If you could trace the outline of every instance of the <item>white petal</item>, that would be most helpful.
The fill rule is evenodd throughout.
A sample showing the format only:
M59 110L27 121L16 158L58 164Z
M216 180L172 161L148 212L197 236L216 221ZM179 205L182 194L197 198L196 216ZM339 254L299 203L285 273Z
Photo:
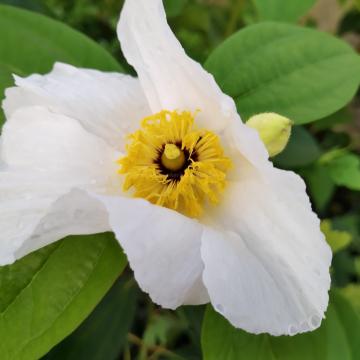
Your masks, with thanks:
M303 181L295 174L274 169L270 165L250 171L246 169L247 174L239 183L230 183L223 200L212 216L218 231L205 231L203 236L202 255L205 266L204 281L214 307L226 317L233 325L254 333L267 332L274 335L294 334L311 330L319 326L328 304L328 292L330 285L329 267L331 260L331 252L319 228L319 221L316 215L312 212Z
M0 266L12 263L15 259L15 253L25 240L30 237L41 218L45 216L47 210L64 189L58 189L51 186L51 184L46 188L44 183L39 181L39 176L28 171L10 170L1 169L0 174L0 226L1 230L0 235Z
M101 204L78 190L69 191L68 184L61 184L61 174L53 173L32 172L27 169L13 169L9 168L0 170L0 266L9 264L35 250L69 235L99 233L109 230L107 212Z
M200 113L196 116L198 125L210 127L214 130L221 131L226 126L227 118L232 116L236 111L233 100L221 92L213 77L202 68L199 64L187 57L181 45L168 26L162 0L126 0L122 12L118 26L118 34L124 55L128 61L136 70L153 112L157 112L163 109L174 110L174 109L195 111L200 109Z
M57 63L48 75L32 75L26 78L15 77L17 87L7 89L3 107L8 118L18 109L26 106L39 105L46 107L52 111L76 119L89 131L105 140L114 147L123 150L125 135L132 132L139 127L140 120L150 114L150 110L138 80L130 76L116 73L106 73L95 70L83 69L60 63Z
M2 159L5 163L14 167L28 167L31 171L36 170L47 172L61 172L62 184L67 184L71 187L78 185L92 189L107 187L105 192L112 192L120 180L117 170L118 166L115 161L121 156L101 139L87 132L77 121L65 116L52 113L44 107L27 107L16 111L3 127L0 152Z
M87 132L77 121L61 115L53 114L43 107L30 107L16 111L11 118L4 126L1 140L0 197L0 264L4 265L42 246L70 234L83 234L102 232L109 229L106 211L102 205L74 189L81 189L103 193L120 193L120 182L115 161L118 154L102 140Z
M16 250L15 258L18 259L38 249L58 240L70 235L83 235L100 233L112 230L109 227L108 214L102 203L89 196L87 192L75 188L59 198L48 207L46 214L37 224L30 236L22 243L21 247ZM28 204L32 207L19 209L17 210L33 212L32 204ZM43 196L43 192L38 195Z
M201 276L203 269L200 253L202 227L198 222L171 210L153 205L142 199L131 199L115 197L101 196L96 197L103 202L109 213L109 222L127 256L136 278L141 288L148 293L154 302L167 308L175 308L183 304L198 304L208 302L208 296L201 280Z

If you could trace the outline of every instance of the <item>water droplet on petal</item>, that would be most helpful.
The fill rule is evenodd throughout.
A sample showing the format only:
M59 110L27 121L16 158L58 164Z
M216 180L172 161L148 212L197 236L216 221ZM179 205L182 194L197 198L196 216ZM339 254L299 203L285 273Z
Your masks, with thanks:
M314 329L319 327L319 326L321 322L321 318L317 315L313 315L310 320L310 323L311 325Z
M289 326L288 330L288 334L291 336L296 334L297 332L297 327L294 325L290 325L292 326Z
M223 313L224 311L224 309L222 305L221 304L217 304L215 307L216 309L219 313Z

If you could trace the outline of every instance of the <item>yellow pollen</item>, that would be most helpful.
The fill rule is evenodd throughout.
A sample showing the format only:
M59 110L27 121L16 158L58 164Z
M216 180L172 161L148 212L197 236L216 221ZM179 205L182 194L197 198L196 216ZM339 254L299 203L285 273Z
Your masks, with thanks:
M212 132L205 129L198 129L194 123L194 115L187 111L180 112L163 110L142 120L140 129L129 136L130 141L127 147L127 155L118 160L121 167L119 172L125 176L123 187L124 191L132 190L133 196L143 198L154 204L172 209L188 216L195 217L200 217L206 204L217 204L226 185L226 173L232 164L230 159L225 156L218 136Z
M181 169L184 165L186 160L185 157L184 152L179 149L175 144L166 144L165 147L164 151L161 158L161 161L164 167L168 169L173 171L177 171Z

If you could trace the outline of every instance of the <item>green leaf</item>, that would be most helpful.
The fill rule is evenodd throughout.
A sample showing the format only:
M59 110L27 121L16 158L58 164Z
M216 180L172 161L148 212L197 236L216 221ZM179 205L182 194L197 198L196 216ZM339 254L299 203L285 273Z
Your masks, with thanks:
M348 108L344 108L337 111L337 112L317 121L312 125L312 128L317 131L320 131L335 127L336 125L348 123L352 121L353 117Z
M10 5L12 6L21 7L30 10L38 12L45 13L46 12L46 8L42 2L37 0L0 0L0 4Z
M326 317L320 329L312 332L291 337L286 336L278 337L272 337L266 334L258 335L253 335L240 330L236 329L210 306L208 306L203 325L202 342L203 356L204 360L245 360L249 359L266 360L339 360L358 360L360 355L358 337L360 330L360 320L350 303L338 293L334 293L331 298L331 304L328 309Z
M321 154L320 149L314 137L305 128L301 127L293 127L291 136L290 140L284 151L273 159L274 163L278 166L284 168L298 168L303 167L309 165L313 163L319 158Z
M76 66L82 66L107 71L121 71L121 67L113 57L104 49L95 42L84 35L62 23L51 19L39 14L9 6L0 5L0 63L17 68L23 72L29 74L35 72L47 72L52 68L54 61L60 61L72 64ZM14 46L14 44L21 44L21 46Z
M123 269L126 263L126 259L112 234L103 234L99 235L71 237L31 254L12 265L0 268L0 291L2 295L0 305L0 352L2 360L14 359L19 360L38 359L76 328L90 313L111 286Z
M354 309L357 313L360 318L360 285L351 284L341 290L341 294L351 303Z
M188 0L164 0L164 6L168 17L174 17L180 15L185 6L188 2Z
M72 29L66 25L41 15L28 11L9 6L0 5L0 102L3 98L4 94L4 89L12 84L11 75L13 73L23 76L33 73L45 73L49 72L56 61L60 61L80 67L94 68L106 71L121 71L122 69L115 59L104 49L95 42L84 35ZM0 114L0 127L2 124L3 114Z
M340 186L344 186L352 190L360 190L360 157L352 153L345 152L333 157L328 161L326 161L326 166L328 170L331 177L336 184Z
M49 353L42 360L68 360L89 359L93 360L116 359L119 355L127 340L127 336L135 315L136 305L137 289L133 279L120 279L114 285L102 301L85 321L81 325L78 329L58 345Z
M329 244L331 248L333 253L335 253L345 248L351 243L352 237L350 233L345 231L334 230L332 227L331 221L329 220L323 220L321 223L321 230L324 234L328 243Z
M254 0L255 5L257 9L258 15L258 20L261 21L271 20L272 21L295 22L302 16L306 14L314 4L315 4L316 0L294 0L290 1L276 0Z
M331 274L332 280L332 284L339 287L343 287L350 283L349 282L353 281L354 277L356 274L355 265L353 256L351 256L349 251L342 251L344 252L339 252L334 255L332 262L332 270Z
M354 262L356 275L359 277L360 277L360 257L356 257L355 261Z
M323 212L329 204L331 199L335 192L336 186L329 175L327 170L323 166L317 162L313 165L303 170L302 170L301 174L306 180L311 197L315 204L316 208L319 212Z
M350 233L353 239L353 242L357 242L359 246L360 244L360 218L358 213L348 213L344 215L336 217L332 219L333 225L334 228L338 230L342 230Z
M346 43L327 34L315 30L289 25L277 23L263 23L250 26L236 33L219 46L210 56L205 65L208 71L212 73L223 91L235 99L239 113L245 121L252 115L264 112L276 112L291 119L297 124L307 123L324 117L333 113L341 108L352 99L359 85L360 77L360 58Z
M11 74L16 71L15 69L11 68L12 67L0 63L0 103L1 103L4 97L4 89L13 85L13 80ZM1 129L3 124L5 120L5 117L0 106L0 131Z
M360 0L355 0L355 4L359 11L360 11Z

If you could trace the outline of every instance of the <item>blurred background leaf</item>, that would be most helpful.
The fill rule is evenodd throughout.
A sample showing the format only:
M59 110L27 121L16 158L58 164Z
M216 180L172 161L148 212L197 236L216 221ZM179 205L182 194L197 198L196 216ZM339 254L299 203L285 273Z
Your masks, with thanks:
M352 153L347 152L339 153L330 159L324 161L330 176L335 183L339 186L345 186L353 190L360 190L360 157Z
M351 243L352 237L350 233L345 231L334 230L332 227L331 221L329 220L323 220L321 223L321 230L324 234L326 238L326 240L330 246L333 253L335 253L345 248Z
M290 169L304 167L313 163L319 158L321 154L321 150L316 140L312 134L307 130L303 127L297 126L293 127L291 136L288 144L284 151L273 159L274 163L278 166L283 168Z
M287 1L279 0L254 0L255 5L257 9L259 21L268 21L266 20L285 22L296 22L301 17L307 13L311 7L315 4L316 0Z

